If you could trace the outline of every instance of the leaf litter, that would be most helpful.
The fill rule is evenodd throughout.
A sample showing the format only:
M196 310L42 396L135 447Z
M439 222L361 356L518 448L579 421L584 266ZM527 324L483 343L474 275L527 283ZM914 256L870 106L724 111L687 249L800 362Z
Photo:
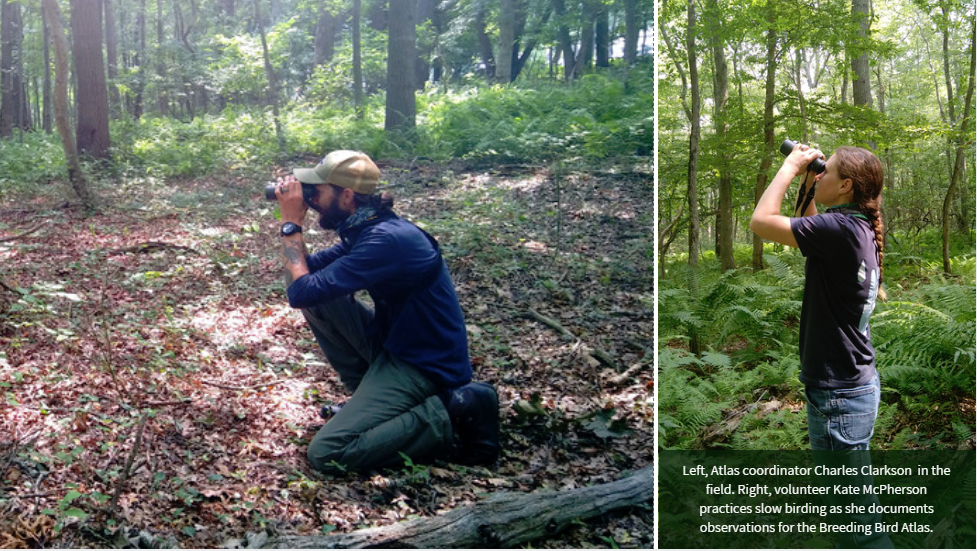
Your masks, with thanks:
M651 463L653 454L652 295L652 185L650 171L588 173L534 166L475 171L460 165L386 166L401 214L439 237L465 311L475 378L492 382L499 389L504 453L497 465L472 468L439 461L382 472L325 477L309 469L304 448L320 424L318 407L347 398L299 315L284 300L276 221L254 178L185 180L141 192L139 198L100 188L113 206L87 219L71 209L56 211L40 197L21 208L0 209L5 234L42 220L49 226L20 240L0 243L0 280L13 291L0 289L0 547L203 547L230 546L258 533L309 535L343 532L436 514L483 499L490 492L574 488L608 482ZM653 529L651 504L576 524L535 547L651 547ZM333 235L308 228L310 248L331 245Z

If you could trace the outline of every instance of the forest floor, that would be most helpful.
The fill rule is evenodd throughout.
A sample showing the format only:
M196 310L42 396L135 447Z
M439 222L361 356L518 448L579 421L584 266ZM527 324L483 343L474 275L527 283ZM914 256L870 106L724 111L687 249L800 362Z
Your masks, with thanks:
M431 165L405 166L381 165L398 198L395 209L439 238L466 313L475 378L493 383L499 389L504 452L497 464L474 468L441 462L376 473L323 477L312 471L305 458L306 445L322 422L318 407L347 398L299 314L285 303L275 205L262 199L264 177L203 178L177 181L125 180L95 187L106 207L90 218L54 195L68 196L67 186L53 184L51 192L0 204L0 464L0 547L233 546L249 532L296 535L338 533L433 515L482 500L490 493L570 489L612 481L653 462L653 196L650 166L607 167L587 174L560 167ZM651 547L653 539L651 503L582 522L532 547ZM305 232L313 250L332 244L334 234L315 230L311 214Z

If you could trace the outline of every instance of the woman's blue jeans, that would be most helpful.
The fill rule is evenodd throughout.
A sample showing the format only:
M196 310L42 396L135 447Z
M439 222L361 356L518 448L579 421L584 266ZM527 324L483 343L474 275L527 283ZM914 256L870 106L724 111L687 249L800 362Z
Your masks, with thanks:
M808 401L807 412L811 445L813 450L868 450L868 444L873 434L880 401L881 389L877 373L867 385L846 389L824 389L809 387L805 389Z
M808 401L807 409L810 439L816 463L833 469L846 468L835 472L853 472L858 474L819 476L820 483L832 489L835 485L852 486L858 488L873 484L872 474L865 474L863 467L871 465L869 442L873 434L881 397L880 381L877 372L868 384L856 388L829 390L810 387L805 389ZM874 527L882 521L882 516L869 506L878 504L878 497L873 494L836 495L830 490L825 496L826 503L840 511L853 504L860 506L863 513L855 514L835 513L829 515L830 520L837 525L846 525L853 522L868 528L864 532L840 533L837 540L837 548L893 548L893 543L885 531L875 532Z

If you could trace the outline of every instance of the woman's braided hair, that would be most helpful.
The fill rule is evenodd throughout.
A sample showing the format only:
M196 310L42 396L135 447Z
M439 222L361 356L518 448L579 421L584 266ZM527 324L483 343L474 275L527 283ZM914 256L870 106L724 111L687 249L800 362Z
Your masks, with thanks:
M881 194L884 183L882 164L875 154L863 148L845 146L835 149L834 154L838 161L840 179L852 179L853 200L858 206L859 210L867 217L874 230L879 268L879 298L885 301L886 295L881 287L884 251L884 226L880 209L881 205Z

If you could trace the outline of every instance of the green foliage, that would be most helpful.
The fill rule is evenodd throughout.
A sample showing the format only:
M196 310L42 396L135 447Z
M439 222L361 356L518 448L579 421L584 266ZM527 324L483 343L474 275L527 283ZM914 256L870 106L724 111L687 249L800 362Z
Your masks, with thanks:
M695 373L685 367L692 366L702 366L704 362L691 356L683 350L663 347L659 351L659 374L657 384L659 388L658 417L658 432L660 441L665 443L666 448L683 448L696 447L699 431L702 427L721 420L723 410L733 404L727 396L723 396L709 378L696 377Z
M600 158L616 155L650 154L653 141L653 101L650 90L631 94L626 92L622 83L605 75L589 75L574 86L540 85L533 88L507 87L475 87L445 95L433 92L420 98L419 117L423 138L420 146L425 154L437 158L460 157L486 157L527 160L553 159L573 157Z
M222 115L202 117L187 123L167 118L151 118L140 121L121 121L113 124L114 161L125 173L160 177L197 176L245 166L263 166L277 157L277 146L269 117L261 111L255 113L244 110L226 109Z
M60 141L57 135L30 132L26 132L14 139L0 140L0 201L7 193L22 192L39 184L46 184L59 179L64 179L66 175L64 152Z
M720 274L714 259L705 260L694 270L682 261L670 267L659 286L659 435L666 448L701 448L706 431L719 427L736 411L746 410L729 436L708 443L738 449L796 449L806 447L806 419L800 406L804 401L801 385L797 378L800 369L797 347L803 280L803 258L794 251L764 255L769 269L753 274L741 269ZM972 399L977 382L977 308L973 278L935 279L910 287L890 285L890 301L878 303L870 325L884 392L873 445L890 449L955 447L972 438L975 423L962 404ZM684 343L693 332L708 349L697 359L686 350ZM753 407L766 401L779 404L771 409Z
M353 86L352 45L350 41L343 41L337 48L331 60L314 68L308 82L307 101L316 109L336 110L342 106L348 113L353 105ZM362 29L361 40L361 70L365 90L375 90L381 88L386 79L387 34L367 26Z
M977 291L973 285L962 285L941 281L923 285L904 296L903 300L881 303L872 320L873 342L877 351L880 374L887 385L902 395L915 395L924 393L937 402L947 401L949 406L960 395L971 393L977 384L975 373L977 353L975 346L975 295Z

